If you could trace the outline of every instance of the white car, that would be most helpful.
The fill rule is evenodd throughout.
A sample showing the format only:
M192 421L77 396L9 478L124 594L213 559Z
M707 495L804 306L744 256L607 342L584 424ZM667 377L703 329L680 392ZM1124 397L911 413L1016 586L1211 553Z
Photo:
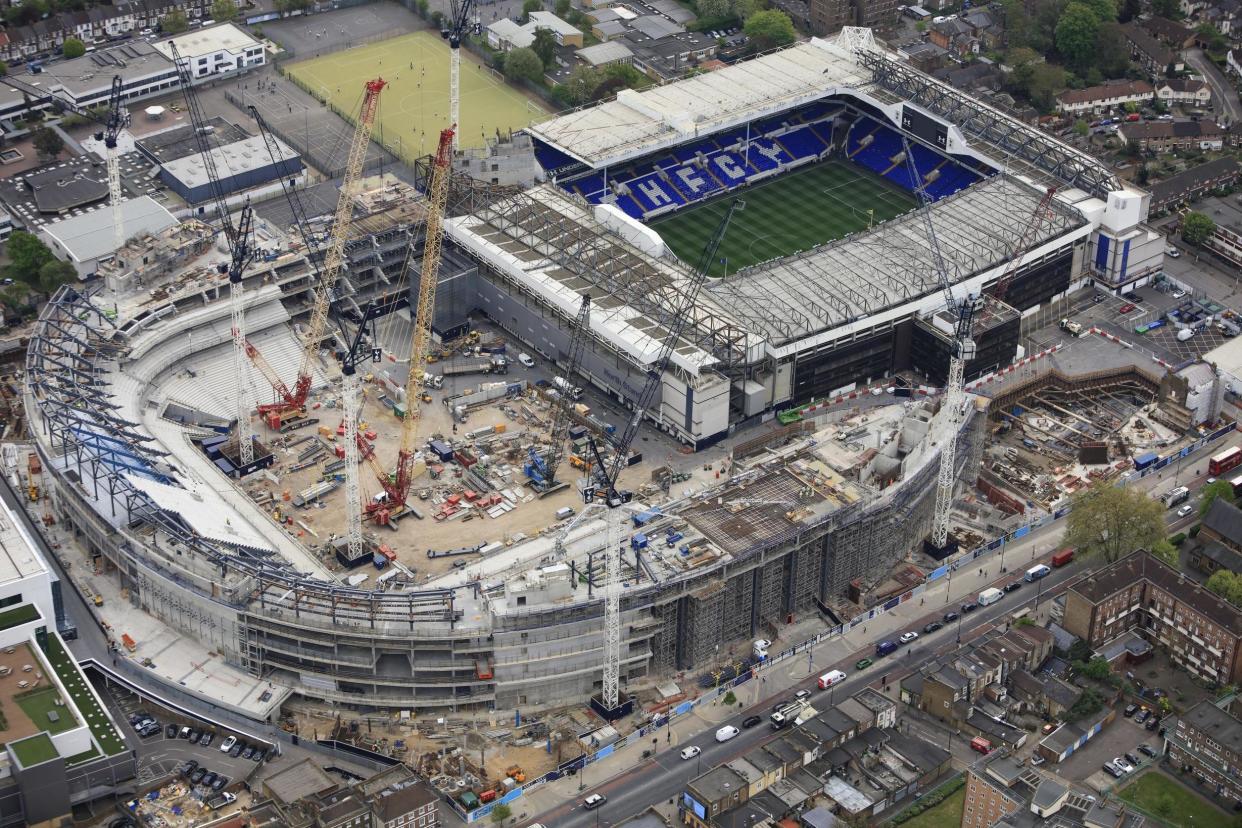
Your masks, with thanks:
M1120 757L1114 757L1112 762L1115 767L1123 773L1131 773L1136 769L1128 762Z
M1178 510L1177 515L1180 519L1188 516L1194 511L1194 507L1188 504L1182 507Z
M606 803L607 799L605 795L599 794L591 794L583 800L583 805L586 810L592 810L601 806Z
M683 760L688 760L696 757L701 753L701 749L697 746L689 746L681 750L680 755Z
M1172 292L1171 296L1175 299L1180 299L1186 297L1186 292L1179 289Z
M520 353L517 358L520 364L527 368L533 367L535 364L535 360L528 354L524 353Z
M728 725L717 730L715 736L716 742L725 742L737 736L740 732L738 728L734 726Z
M1176 248L1171 247L1166 249L1165 254L1171 258L1175 259L1180 257L1180 251Z
M1214 477L1209 477L1206 481L1205 485L1210 485L1216 482L1218 478Z
M222 742L219 749L221 752L228 753L237 742L237 737L230 735Z
M913 631L909 631L902 634L899 638L900 644L909 644L918 638L918 633Z

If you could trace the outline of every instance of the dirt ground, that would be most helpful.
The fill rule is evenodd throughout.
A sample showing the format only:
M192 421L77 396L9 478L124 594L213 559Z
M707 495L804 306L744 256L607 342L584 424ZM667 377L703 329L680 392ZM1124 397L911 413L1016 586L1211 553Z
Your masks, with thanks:
M430 487L438 498L465 488L463 481L453 476L457 464L448 464L441 479L434 482L426 472L413 481L411 503L425 515L421 521L412 515L395 524L395 529L364 524L364 531L394 549L401 563L415 571L420 580L450 571L455 561L472 560L471 556L429 559L426 554L429 549L439 550L513 540L517 535L534 536L556 522L555 512L565 506L579 510L583 504L573 484L543 498L533 497L527 502L519 501L515 509L493 520L477 510L473 517L437 521L430 516L439 509L434 499L420 500L415 493ZM472 412L456 436L444 398L463 389L459 388L431 391L432 402L422 404L417 436L419 446L438 434L451 439L487 426L504 425L507 433L524 430L531 436L545 436L545 432L508 417L495 402ZM288 514L309 526L318 537L300 531L299 539L309 547L317 547L346 532L345 489L342 484L319 503L303 509L282 503ZM289 471L310 443L304 443L289 450L277 449L277 462L271 470L279 479L279 485L252 475L245 483L246 490L265 490L282 502L286 492L292 496L320 481L325 463L336 459L334 455L301 471ZM376 431L376 457L383 471L390 469L400 444L402 422L378 400L383 390L376 382L364 383L365 395L362 427ZM334 433L341 420L339 409L327 407L330 394L321 394L321 407L312 413L332 432L334 446L341 442ZM521 469L526 457L521 453L507 461L513 471L505 487L533 496ZM374 466L363 462L360 478L364 503L381 491ZM649 482L651 466L643 463L625 470L621 481L633 489ZM548 407L531 392L522 402L546 422ZM574 480L582 473L569 468L567 459L562 465L562 478ZM481 375L473 384L522 378ZM293 432L293 439L320 434L312 427ZM277 436L269 431L260 438L270 440Z

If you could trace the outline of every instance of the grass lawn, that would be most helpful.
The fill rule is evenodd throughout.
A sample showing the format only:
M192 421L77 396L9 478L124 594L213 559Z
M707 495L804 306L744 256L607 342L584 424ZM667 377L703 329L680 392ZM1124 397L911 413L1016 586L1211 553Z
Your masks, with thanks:
M902 828L958 828L961 824L965 799L965 786L932 808L902 824Z
M1204 826L1225 824L1231 818L1173 778L1156 771L1149 771L1121 790L1118 795L1121 799L1134 804L1174 826Z
M359 111L365 82L380 76L389 84L380 95L374 137L406 159L434 152L440 131L449 125L449 47L435 32L421 31L408 35L286 65L287 71L315 96L332 104L339 112L352 119ZM479 147L496 133L519 129L550 117L542 106L461 50L461 122L458 131L459 146Z
M42 618L39 611L33 604L27 603L0 612L0 629L7 629Z
M39 733L10 743L11 748L24 766L29 767L53 759L58 755L56 749L49 736L45 733Z
M66 705L56 703L60 699L59 692L55 687L46 687L15 698L16 702L36 726L46 730L52 734L57 734L73 728L79 725ZM52 721L48 715L50 711L57 714L57 721Z
M94 737L106 755L112 756L126 749L125 742L112 726L107 716L95 699L87 685L86 681L76 663L62 645L58 636L50 633L47 638L48 648L46 654L62 683L84 717Z
M649 222L679 258L693 266L697 263L705 246L734 197L744 200L746 208L735 214L708 274L718 276L815 246L847 235L909 211L917 204L914 197L881 177L846 161L827 160L725 195L703 205L679 211Z

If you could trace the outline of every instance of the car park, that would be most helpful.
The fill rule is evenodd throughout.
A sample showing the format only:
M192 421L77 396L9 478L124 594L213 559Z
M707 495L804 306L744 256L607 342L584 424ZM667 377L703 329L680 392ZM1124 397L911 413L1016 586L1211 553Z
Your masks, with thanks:
M923 634L930 634L942 628L943 624L938 621L934 621L925 625L923 629Z
M248 760L252 758L255 749L251 746L247 746L241 755L241 758Z
M179 739L188 739L191 732L191 728L187 726L184 726L180 728L178 735Z
M150 722L138 731L139 736L144 739L150 738L161 733L162 729L158 722Z
M1135 310L1136 306L1132 303L1127 303L1122 305L1119 309L1119 314L1127 314Z
M256 747L252 756L252 761L257 762L262 762L266 758L267 752L266 750L260 747Z
M1136 304L1142 302L1141 296L1134 291L1129 291L1122 294L1122 298L1124 298Z
M863 670L869 667L874 663L873 659L865 657L856 662L855 667L856 670Z
M701 750L698 746L689 746L682 749L680 753L681 759L687 760L700 756Z
M213 790L218 792L222 790L230 781L228 777L221 775L211 784Z
M202 737L199 741L199 745L203 747L209 747L212 743L214 739L214 734L209 731L203 733Z
M607 800L606 796L602 794L592 794L583 799L583 805L586 810L593 810L605 804Z
M899 642L902 644L907 644L911 643L917 639L919 634L913 631L907 631L899 636Z
M207 771L205 768L199 767L192 772L189 777L191 784L196 785L200 783L206 775Z
M1142 724L1150 717L1151 713L1148 709L1144 707L1137 714L1134 718L1136 722Z
M202 778L202 783L204 786L211 787L219 777L217 773L213 772L209 772Z
M142 722L154 718L146 711L141 711L141 710L130 714L128 720L131 726L136 726Z
M759 715L753 715L746 718L742 721L742 728L747 729L752 728L761 723L762 719Z
M193 744L198 744L200 739L202 735L202 731L198 729L191 729L188 739Z
M177 775L188 777L197 769L199 764L197 760L190 759L185 761L178 766Z
M736 727L731 725L727 725L718 729L715 734L715 738L717 742L725 742L737 736L741 731Z

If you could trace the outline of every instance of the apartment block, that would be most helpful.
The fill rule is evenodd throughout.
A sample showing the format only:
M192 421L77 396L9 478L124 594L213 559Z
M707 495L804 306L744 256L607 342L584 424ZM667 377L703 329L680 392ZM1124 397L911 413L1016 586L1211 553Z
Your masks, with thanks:
M1212 702L1205 700L1179 717L1176 726L1170 729L1167 737L1169 758L1174 768L1182 768L1195 775L1202 783L1214 788L1217 796L1242 801L1242 721Z

